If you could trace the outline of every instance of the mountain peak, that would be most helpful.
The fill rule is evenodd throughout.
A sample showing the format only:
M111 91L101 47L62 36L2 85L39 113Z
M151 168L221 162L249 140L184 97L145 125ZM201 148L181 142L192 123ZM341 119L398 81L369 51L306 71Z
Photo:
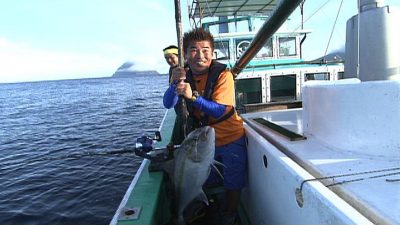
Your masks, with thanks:
M159 73L155 70L136 70L134 67L135 64L132 62L127 61L120 66L112 76L113 77L130 77L140 75L158 75Z

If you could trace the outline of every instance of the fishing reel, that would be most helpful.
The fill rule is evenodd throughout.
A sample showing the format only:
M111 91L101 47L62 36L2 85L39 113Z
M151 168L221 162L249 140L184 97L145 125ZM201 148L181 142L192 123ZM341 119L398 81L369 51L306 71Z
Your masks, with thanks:
M135 149L139 149L145 152L150 152L153 148L153 143L155 143L157 141L161 141L161 135L159 131L156 131L155 134L156 135L152 138L148 136L144 135L138 138L137 139L135 145Z
M135 155L148 159L152 161L159 162L166 161L172 159L173 157L172 151L175 150L176 146L168 146L164 148L155 148L154 149L153 144L162 140L161 135L159 131L156 131L154 137L151 137L144 135L138 138L137 139L135 145Z

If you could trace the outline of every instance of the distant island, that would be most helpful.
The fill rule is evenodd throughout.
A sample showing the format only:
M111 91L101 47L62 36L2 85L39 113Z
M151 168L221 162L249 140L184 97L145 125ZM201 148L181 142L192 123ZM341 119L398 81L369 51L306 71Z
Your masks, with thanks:
M136 70L132 67L134 67L134 63L132 62L126 62L120 66L112 76L113 77L119 77L117 78L124 77L140 76L147 75L159 75L159 73L155 70Z

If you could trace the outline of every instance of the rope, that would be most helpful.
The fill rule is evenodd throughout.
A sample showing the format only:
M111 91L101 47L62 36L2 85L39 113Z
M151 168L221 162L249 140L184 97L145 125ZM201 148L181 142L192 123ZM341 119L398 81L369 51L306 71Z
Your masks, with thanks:
M347 180L335 183L328 185L325 187L330 187L332 186L339 185L343 184L348 183L359 181L365 180L367 179L371 179L383 177L389 176L398 175L400 174L400 172L393 172L395 173L391 173L380 175L372 176L364 178L353 179L351 180Z
M315 181L319 181L329 179L352 176L368 174L383 172L395 171L400 169L400 167L395 167L397 168L392 168L376 170L366 171L354 173L345 174L337 175L330 176L317 178L309 179L303 181L300 186L300 192L302 191L303 187L306 182ZM381 175L377 175L364 178L360 178L344 181L334 183L326 186L327 187L353 182L359 181L367 179L370 179L382 177L395 175L400 174L400 171L398 172L390 173Z

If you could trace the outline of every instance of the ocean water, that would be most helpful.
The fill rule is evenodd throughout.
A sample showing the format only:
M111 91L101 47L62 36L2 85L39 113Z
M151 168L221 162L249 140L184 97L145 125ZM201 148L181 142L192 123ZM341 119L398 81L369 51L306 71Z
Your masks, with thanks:
M50 81L8 84L0 84L0 225L15 224L21 225L28 224L75 224L109 224L122 198L142 160L133 154L108 154L100 156L84 156L93 153L107 152L132 148L137 137L144 134L152 134L159 126L165 111L162 105L162 95L167 86L167 76L150 75L131 78L108 78Z

